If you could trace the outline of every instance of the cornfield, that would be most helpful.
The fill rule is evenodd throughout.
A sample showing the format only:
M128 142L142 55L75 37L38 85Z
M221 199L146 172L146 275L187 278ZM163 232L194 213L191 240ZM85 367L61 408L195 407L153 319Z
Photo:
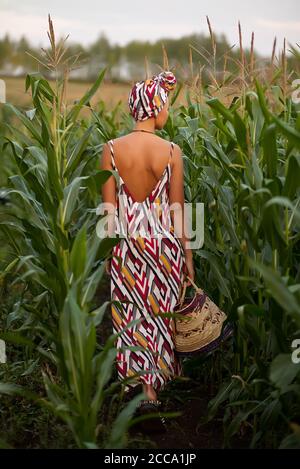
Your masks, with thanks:
M191 80L174 91L168 123L159 135L178 144L182 149L185 168L185 198L187 202L203 202L205 209L205 244L194 252L196 280L228 315L235 328L234 339L214 354L185 361L187 374L217 389L209 403L206 421L212 421L221 414L224 427L224 446L229 448L237 435L246 435L249 447L300 448L300 363L292 358L300 338L300 109L294 84L300 69L288 70L285 46L277 64L273 53L269 65L262 70L256 67L254 55L246 56L240 43L241 57L234 75L225 69L230 55L218 56L211 27L212 54L193 50L204 63L210 60L210 82L204 82L200 71L196 75L191 57ZM39 73L27 75L24 87L31 92L32 106L29 110L20 109L9 103L1 105L0 149L1 161L0 237L1 241L1 329L0 338L6 342L10 360L0 366L0 420L3 429L8 407L18 405L25 414L28 401L40 408L49 421L62 422L69 431L67 445L84 448L121 448L129 445L128 430L134 423L133 414L142 394L124 405L120 383L116 380L113 369L116 353L113 334L103 340L100 325L109 311L110 302L98 303L96 290L105 280L105 260L115 240L98 238L95 229L97 221L96 209L101 200L101 186L112 173L98 169L103 143L131 131L132 121L120 105L109 110L103 105L91 107L90 100L101 86L106 70L102 70L90 90L77 102L67 106L65 98L70 63L63 62L64 44L56 44L50 20L51 51L45 59L47 66L58 73L54 87ZM176 104L180 89L185 90L186 106ZM9 447L5 432L0 433L2 447ZM224 68L221 80L216 71L222 64ZM291 51L299 62L298 46ZM164 50L164 67L169 67Z

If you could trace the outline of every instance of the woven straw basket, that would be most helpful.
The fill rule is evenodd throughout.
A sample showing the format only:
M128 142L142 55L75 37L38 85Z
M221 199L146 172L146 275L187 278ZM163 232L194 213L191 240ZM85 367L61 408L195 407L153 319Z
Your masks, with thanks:
M201 350L217 340L221 335L223 324L227 317L225 313L208 297L204 291L200 288L187 275L187 278L191 283L195 290L195 295L191 298L185 298L185 294L187 285L185 281L180 301L175 305L174 312L183 316L181 317L176 317L174 321L174 341L175 349L179 352L192 352Z

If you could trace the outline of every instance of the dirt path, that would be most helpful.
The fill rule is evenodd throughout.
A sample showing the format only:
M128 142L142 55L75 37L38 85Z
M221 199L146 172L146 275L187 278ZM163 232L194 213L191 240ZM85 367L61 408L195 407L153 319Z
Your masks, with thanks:
M204 395L205 390L199 386L191 388L181 389L177 383L177 389L172 392L168 391L168 395L164 397L162 393L162 399L167 411L178 411L182 412L182 416L167 419L167 432L160 434L152 434L148 436L149 440L153 443L153 446L159 449L178 449L207 448L221 448L223 439L222 419L216 419L211 422L204 424L200 423L207 413L208 398ZM143 437L142 433L138 431L132 431L132 436L136 437L138 436ZM173 400L172 395L178 397ZM179 397L183 400L180 402Z

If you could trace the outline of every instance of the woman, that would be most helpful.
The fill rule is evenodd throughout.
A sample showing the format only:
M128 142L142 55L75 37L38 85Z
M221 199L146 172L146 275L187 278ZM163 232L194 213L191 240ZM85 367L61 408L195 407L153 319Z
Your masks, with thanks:
M111 276L111 299L122 302L122 307L112 302L112 315L114 332L122 332L117 341L117 362L118 378L123 379L139 375L139 379L129 381L124 390L128 390L142 382L143 390L151 403L159 404L157 393L162 389L168 380L182 374L181 365L176 355L172 338L173 320L158 313L172 312L179 298L185 273L194 280L192 252L187 246L187 239L184 233L179 238L174 231L174 213L170 211L170 206L175 203L180 207L183 222L184 212L183 163L180 147L155 135L155 129L162 129L168 120L169 92L175 88L176 78L172 72L166 71L135 84L130 92L128 102L131 114L135 120L134 130L126 135L109 141L103 148L101 168L118 171L120 186L116 195L116 180L112 175L103 186L102 192L103 202L112 204L119 218L117 223L123 227L125 221L130 228L139 226L142 220L144 231L136 230L137 236L126 235L113 249L111 261L107 261L107 271ZM140 322L124 329L133 319L140 319ZM143 350L125 350L129 346L140 346ZM120 223L121 208L124 220Z

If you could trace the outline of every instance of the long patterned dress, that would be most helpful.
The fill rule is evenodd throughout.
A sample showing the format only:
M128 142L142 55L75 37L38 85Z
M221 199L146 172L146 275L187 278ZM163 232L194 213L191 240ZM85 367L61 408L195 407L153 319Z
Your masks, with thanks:
M180 241L175 235L170 215L169 196L169 188L171 173L171 161L174 145L171 141L169 161L156 185L143 202L135 200L119 173L115 163L113 140L109 140L113 170L118 171L119 185L116 202L115 223L115 233L122 236L118 244L113 247L111 263L111 300L117 300L111 303L111 308L114 334L121 332L116 342L117 352L116 360L118 379L131 378L125 384L125 392L137 385L140 381L152 385L156 391L162 390L167 381L183 374L182 366L176 354L172 337L173 329L172 318L159 314L171 312L178 301L183 281L185 262L184 250ZM131 325L128 323L140 319ZM127 231L123 229L126 223Z

